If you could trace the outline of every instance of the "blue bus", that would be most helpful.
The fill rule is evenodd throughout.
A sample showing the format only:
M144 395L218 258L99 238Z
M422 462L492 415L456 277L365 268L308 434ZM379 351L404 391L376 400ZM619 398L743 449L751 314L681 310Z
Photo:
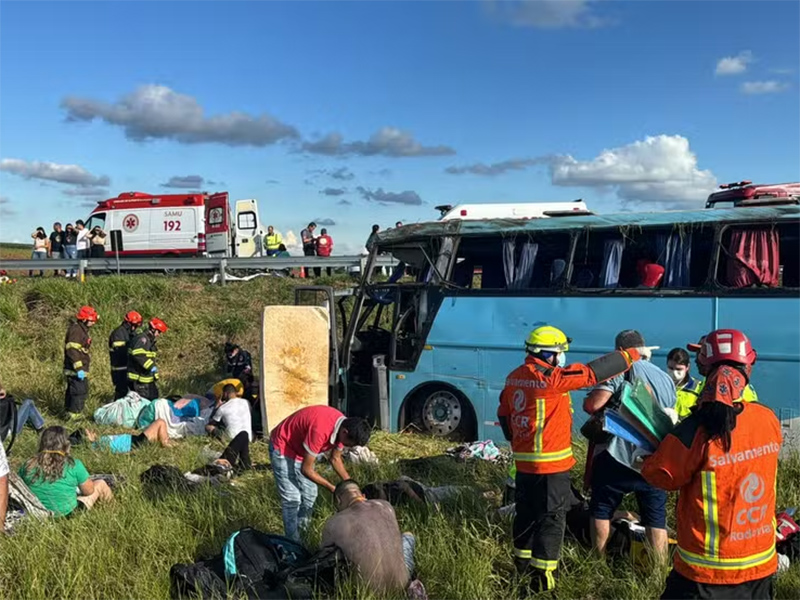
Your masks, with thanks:
M800 206L754 205L689 211L564 216L525 220L453 220L406 225L380 234L348 310L338 310L340 334L331 373L332 401L351 414L369 415L383 428L393 431L411 429L442 437L503 440L495 414L506 375L524 360L524 341L531 328L542 322L557 326L573 338L567 362L584 362L611 350L617 331L633 328L642 332L648 344L660 347L651 360L664 368L669 349L697 342L701 335L720 327L741 329L750 337L759 355L752 382L761 402L773 408L783 422L800 417ZM389 281L374 281L374 262L378 256L395 258L399 264ZM580 405L575 410L576 426L583 421ZM646 281L651 273L661 274L658 282Z

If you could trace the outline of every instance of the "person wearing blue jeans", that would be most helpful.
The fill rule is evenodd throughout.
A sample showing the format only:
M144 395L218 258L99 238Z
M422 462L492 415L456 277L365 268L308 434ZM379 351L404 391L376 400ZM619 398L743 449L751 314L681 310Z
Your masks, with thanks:
M35 430L39 432L44 429L44 420L42 416L31 399L25 399L17 408L16 434L21 433L27 423ZM14 397L6 392L6 390L0 385L0 400L15 402Z
M271 433L269 450L273 473L281 503L285 536L298 541L300 530L308 526L318 492L317 485L334 492L335 486L315 470L316 458L323 453L331 451L330 463L336 474L344 480L350 479L342 459L343 447L363 446L368 443L371 431L367 421L359 418L347 418L339 411L327 405L317 405L300 409L279 423Z
M77 259L78 255L77 246L77 232L70 222L66 226L63 238L63 257L66 259ZM71 269L66 272L66 276L72 278L76 277L76 269Z

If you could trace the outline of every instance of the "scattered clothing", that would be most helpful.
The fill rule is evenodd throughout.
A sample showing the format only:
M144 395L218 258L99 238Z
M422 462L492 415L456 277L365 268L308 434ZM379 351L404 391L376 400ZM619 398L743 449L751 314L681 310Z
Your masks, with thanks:
M113 402L104 405L98 408L94 413L93 417L95 422L100 425L117 426L121 426L127 428L135 428L137 424L137 420L143 409L151 404L150 400L140 397L135 391L128 391L125 396L120 398Z
M481 441L450 448L447 449L446 453L455 457L462 462L472 458L494 462L503 457L502 453L496 446L492 440Z

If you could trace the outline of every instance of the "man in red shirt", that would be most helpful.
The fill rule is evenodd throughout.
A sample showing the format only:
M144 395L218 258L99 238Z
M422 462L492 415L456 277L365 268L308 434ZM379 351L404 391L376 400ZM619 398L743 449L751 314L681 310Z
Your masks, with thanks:
M333 244L333 240L327 233L327 229L323 228L320 235L316 240L316 248L317 256L322 257L330 257L332 252ZM321 274L321 268L315 268L315 274L318 278ZM327 274L330 277L332 273L332 268L326 268Z
M367 422L360 418L347 418L339 411L325 404L300 409L279 423L271 433L269 449L272 468L281 503L285 535L293 540L299 540L299 529L305 529L309 524L319 485L333 492L336 487L315 470L315 461L320 454L331 451L330 463L337 475L343 480L351 479L342 460L343 447L364 446L368 443L371 431Z

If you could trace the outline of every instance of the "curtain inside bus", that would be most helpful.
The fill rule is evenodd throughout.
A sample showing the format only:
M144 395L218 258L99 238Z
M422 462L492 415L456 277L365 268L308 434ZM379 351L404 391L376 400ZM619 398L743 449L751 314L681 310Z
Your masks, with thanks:
M622 238L606 240L604 246L604 253L600 276L601 282L601 286L605 288L614 288L618 287L624 247L624 241Z
M506 288L509 289L525 289L530 287L536 256L538 252L538 243L527 241L522 245L518 262L516 262L516 244L514 238L508 238L503 241L503 260Z
M727 271L727 282L730 287L741 288L753 285L762 285L772 287L777 287L779 283L779 237L777 229L753 229L749 230L733 230L728 250Z
M658 234L656 240L658 259L658 264L665 268L663 287L668 288L690 288L690 277L692 236L691 231L682 235L678 231L670 234Z

